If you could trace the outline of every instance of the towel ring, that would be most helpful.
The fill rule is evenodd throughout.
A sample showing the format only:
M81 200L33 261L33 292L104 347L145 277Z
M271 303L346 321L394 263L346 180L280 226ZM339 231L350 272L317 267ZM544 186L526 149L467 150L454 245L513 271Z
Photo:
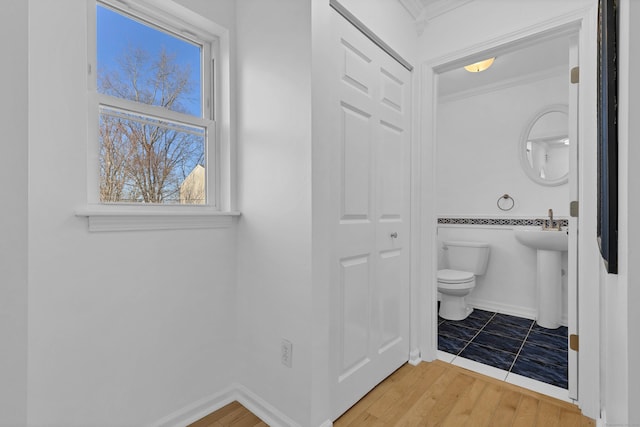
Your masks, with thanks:
M504 211L508 211L512 209L514 207L515 203L514 199L509 195L507 194L503 194L497 201L497 205L500 210Z

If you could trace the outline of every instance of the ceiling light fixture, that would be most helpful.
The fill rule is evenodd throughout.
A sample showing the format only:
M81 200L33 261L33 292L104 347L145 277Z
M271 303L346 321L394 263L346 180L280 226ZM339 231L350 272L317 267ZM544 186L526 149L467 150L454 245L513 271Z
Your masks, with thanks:
M478 73L476 72L481 72L489 68L493 63L495 59L495 57L488 59L471 64L468 65L463 68L469 72Z

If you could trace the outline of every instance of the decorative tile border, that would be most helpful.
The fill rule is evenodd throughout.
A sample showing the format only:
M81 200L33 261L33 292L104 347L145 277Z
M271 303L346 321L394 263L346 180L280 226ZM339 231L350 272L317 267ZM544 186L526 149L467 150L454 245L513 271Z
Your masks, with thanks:
M538 218L517 219L509 218L438 218L438 224L472 225L494 225L517 226L542 226L546 219ZM563 228L568 226L568 219L559 219L560 224Z

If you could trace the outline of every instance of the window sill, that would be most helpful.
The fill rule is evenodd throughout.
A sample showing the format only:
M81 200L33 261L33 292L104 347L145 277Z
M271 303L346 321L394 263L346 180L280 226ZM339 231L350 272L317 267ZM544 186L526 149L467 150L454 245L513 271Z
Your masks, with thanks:
M161 230L226 228L233 226L234 218L241 215L238 211L222 212L209 207L193 206L152 206L108 205L89 205L76 211L75 216L88 218L88 227L90 232L122 231Z

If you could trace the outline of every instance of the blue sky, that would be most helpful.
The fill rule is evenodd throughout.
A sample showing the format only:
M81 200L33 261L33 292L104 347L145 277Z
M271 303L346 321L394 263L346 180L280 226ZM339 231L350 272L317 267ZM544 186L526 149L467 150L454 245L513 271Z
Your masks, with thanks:
M184 40L133 20L105 7L97 5L97 39L98 45L97 54L98 70L104 69L117 70L118 66L117 58L122 55L131 47L144 49L152 55L159 53L162 46L169 54L175 54L176 62L181 66L190 65L194 91L189 96L189 100L183 100L184 105L190 114L201 116L200 74L201 60L200 47L192 44Z

